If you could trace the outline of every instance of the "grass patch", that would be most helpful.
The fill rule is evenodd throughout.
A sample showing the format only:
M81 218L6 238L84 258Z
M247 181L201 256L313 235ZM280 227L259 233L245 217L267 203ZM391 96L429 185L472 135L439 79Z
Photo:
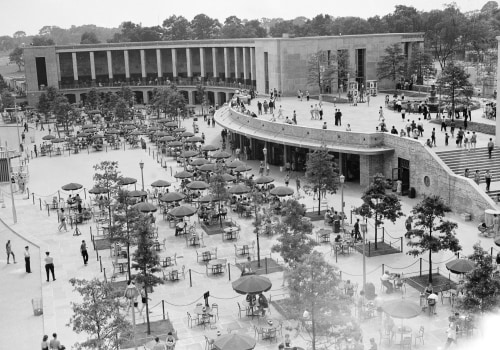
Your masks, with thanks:
M456 289L456 283L450 280L446 277L442 275L437 273L432 273L432 280L433 280L432 284L435 292L441 291L445 291L449 289ZM426 287L429 283L428 280L430 275L426 274L421 276L406 277L407 284L414 288L420 292L423 292Z
M176 340L178 339L174 328L169 319L151 322L150 323L150 329L151 333L148 337L147 332L147 323L136 324L135 332L136 346L142 346L158 337L164 342L169 332L173 334ZM125 349L134 347L134 343L132 339L127 339L121 344L120 348Z
M400 253L401 251L399 250L400 246L398 245L399 246L390 245L384 242L378 242L377 245L377 250L374 249L374 243L370 241L370 248L367 244L365 247L365 253L367 257L371 257L391 254ZM363 251L363 245L361 244L356 244L355 247L356 251L360 252L362 255Z
M477 123L479 122L469 121L467 123L467 131L474 131L484 133L490 135L495 135L495 124ZM463 119L455 119L455 128L458 130L459 127L464 127ZM434 124L441 125L442 119L432 119L430 122ZM451 119L447 118L446 117L445 121L448 128L451 122Z
M104 238L102 239L94 239L94 242L95 250L103 250L110 249L112 245L110 240L108 238Z
M261 265L262 266L258 267L258 261L254 260L250 262L252 271L257 275L259 275L270 274L270 273L283 271L283 267L278 264L275 260L268 258L261 258ZM237 263L236 266L242 271L244 266L248 263L246 262L242 263ZM266 268L267 265L267 270Z
M229 222L222 222L222 228L219 222L216 224L210 225L206 225L203 223L201 224L201 228L204 230L207 235L211 235L222 234L224 228L231 226L231 223Z
M317 210L308 212L305 213L305 217L307 217L311 219L311 221L319 221L324 220L324 216L326 212L326 210L321 210L319 216Z

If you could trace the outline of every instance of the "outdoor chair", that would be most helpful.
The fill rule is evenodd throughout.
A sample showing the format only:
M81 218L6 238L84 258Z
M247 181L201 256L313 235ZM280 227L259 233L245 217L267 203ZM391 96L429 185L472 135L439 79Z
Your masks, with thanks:
M213 345L214 341L213 339L209 339L206 335L204 335L205 339L205 350L212 350L214 348Z
M243 307L242 308L239 302L237 302L238 308L238 315L240 319L242 316L242 311L246 312L245 313L247 312L247 308Z
M258 328L258 327L254 325L255 338L256 337L258 341L260 336L260 339L263 339L264 335L264 332L262 328Z
M199 319L195 318L193 318L189 312L187 312L188 322L188 327L189 325L192 329L193 323L194 321L198 326L199 324Z
M384 329L379 329L379 345L383 344L382 343L382 341L387 341L387 345L390 346L392 342L392 333L390 330Z
M417 340L418 338L421 342L423 346L424 344L424 328L425 327L421 326L418 333L416 334L415 335L415 345L416 347Z
M213 303L211 309L212 307L212 314L211 316L215 319L213 320L218 320L219 318L218 309L218 305L217 303Z
M412 342L412 338L410 337L404 337L400 344L400 349L403 349L407 348L411 350Z

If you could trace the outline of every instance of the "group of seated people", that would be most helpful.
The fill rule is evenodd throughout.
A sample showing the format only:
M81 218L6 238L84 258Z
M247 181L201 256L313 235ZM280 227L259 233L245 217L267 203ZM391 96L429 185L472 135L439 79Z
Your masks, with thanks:
M267 299L263 294L264 293L260 293L259 292L258 297L254 294L248 294L246 298L247 303L248 302L249 306L253 307L257 306L258 310L258 313L262 315L263 316L265 316L266 311L269 307L269 303Z
M403 282L400 274L391 274L387 269L381 277L381 281L382 285L386 288L386 293L389 294L393 292L395 288L400 288L403 284Z

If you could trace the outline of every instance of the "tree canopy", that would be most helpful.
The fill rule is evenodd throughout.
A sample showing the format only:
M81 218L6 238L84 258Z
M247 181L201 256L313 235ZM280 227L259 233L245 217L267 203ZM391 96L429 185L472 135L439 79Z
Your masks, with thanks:
M18 66L18 70L21 71L22 67L24 66L23 49L19 47L16 47L9 55L9 62L14 63Z
M385 50L385 55L381 56L377 66L377 78L381 80L384 79L389 79L395 81L399 78L404 77L406 72L406 58L402 51L401 45L398 43L387 46Z

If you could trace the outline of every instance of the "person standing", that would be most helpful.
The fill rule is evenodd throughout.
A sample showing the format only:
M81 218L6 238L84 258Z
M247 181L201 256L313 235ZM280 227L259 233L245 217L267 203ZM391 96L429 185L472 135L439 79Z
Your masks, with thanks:
M60 222L58 229L59 233L63 227L67 233L68 230L67 229L66 223L66 219L64 211L64 208L61 208L59 216Z
M7 264L10 264L10 256L12 255L13 260L14 264L16 263L15 258L15 256L13 252L12 253L11 242L9 239L6 244L7 262Z
M85 240L82 240L82 243L80 247L81 254L83 258L84 265L87 265L88 261L88 253L86 244Z
M434 127L431 133L431 144L434 146L436 146L436 138L435 133L435 129Z
M50 340L50 345L49 343L50 350L59 350L61 346L60 342L57 338L57 334L55 333L53 333L53 339Z
M494 144L492 140L492 138L490 138L488 144L487 143L488 153L489 159L493 158L492 157L492 152L494 148Z
M286 174L284 180L286 187L288 187L290 178L288 174Z
M55 278L54 268L53 259L54 258L50 257L50 252L46 252L46 256L44 260L45 262L45 268L46 272L47 282L49 282L49 271L52 275L53 281L57 280Z
M476 170L474 177L474 180L477 184L478 186L480 183L480 176L481 178L479 170Z
M379 111L379 119L378 119L379 121L384 118L383 110L382 106L380 106Z
M41 343L41 350L49 350L49 348L48 335L44 335Z
M490 186L492 178L492 176L489 169L487 170L486 171L484 177L485 177L486 187L486 192L489 192L490 190Z
M30 263L30 259L29 246L25 246L24 256L25 260L25 265L26 273L32 273L31 270Z
M476 147L477 140L477 136L475 132L476 131L473 131L471 136L470 139L470 144L471 148L475 149Z
M297 176L296 181L296 190L298 194L301 188L301 182L299 178Z
M445 349L450 348L448 347L452 344L450 343L455 343L455 347L457 344L456 335L457 337L456 330L456 326L454 322L454 320L452 316L450 316L449 319L449 323L447 331L446 330L447 336L447 341L445 345Z

